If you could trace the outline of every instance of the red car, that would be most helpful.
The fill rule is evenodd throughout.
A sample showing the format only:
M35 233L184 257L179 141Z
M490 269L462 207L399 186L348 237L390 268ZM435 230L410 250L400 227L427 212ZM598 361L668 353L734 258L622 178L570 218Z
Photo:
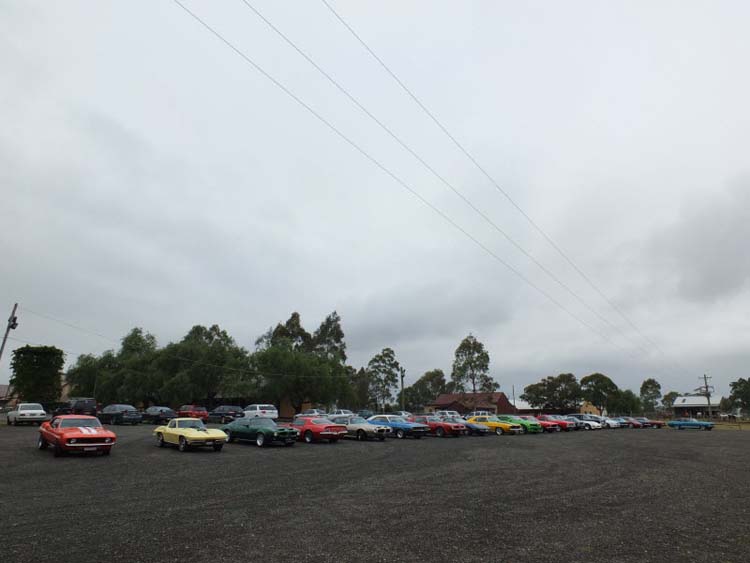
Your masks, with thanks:
M557 432L561 431L561 425L556 421L547 420L541 417L536 418L538 417L523 415L518 418L520 418L534 422L538 422L542 427L543 432Z
M178 411L177 416L180 417L186 417L197 418L205 421L209 418L209 413L205 407L194 405L182 405Z
M289 425L299 431L299 440L303 440L307 443L311 443L315 441L327 440L331 443L335 443L346 435L347 429L346 425L336 424L325 418L319 417L298 417Z
M549 415L540 415L537 417L540 422L549 422L557 424L561 430L568 431L575 430L575 423L570 421L555 418Z
M435 416L421 415L417 415L409 418L407 421L427 425L430 429L430 433L438 437L451 436L459 436L465 434L467 434L468 430L464 424L445 421Z
M56 458L66 452L100 452L104 455L109 455L111 448L116 444L116 436L114 432L104 428L96 417L81 415L61 415L53 418L48 422L44 422L39 428L38 449L43 450L51 445Z

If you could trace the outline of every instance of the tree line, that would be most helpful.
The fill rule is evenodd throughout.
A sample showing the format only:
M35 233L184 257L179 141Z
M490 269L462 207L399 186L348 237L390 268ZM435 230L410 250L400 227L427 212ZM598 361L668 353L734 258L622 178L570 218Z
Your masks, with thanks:
M159 347L155 337L141 328L133 328L122 340L118 350L108 350L99 355L87 354L79 356L65 374L70 396L90 396L105 404L112 403L177 405L196 402L210 406L223 402L271 402L279 405L286 399L298 411L305 402L325 406L340 405L355 408L387 409L402 404L409 409L421 409L443 392L490 392L500 387L489 374L489 356L483 344L470 334L457 347L450 380L438 369L429 371L401 393L400 385L406 374L393 349L385 348L373 356L365 366L356 368L348 363L346 342L339 315L334 311L312 332L306 331L297 312L256 338L252 352L239 345L227 332L216 325L208 327L195 325L181 340ZM26 346L13 351L11 383L22 398L53 403L60 395L60 376L64 363L64 352L52 346L40 347Z

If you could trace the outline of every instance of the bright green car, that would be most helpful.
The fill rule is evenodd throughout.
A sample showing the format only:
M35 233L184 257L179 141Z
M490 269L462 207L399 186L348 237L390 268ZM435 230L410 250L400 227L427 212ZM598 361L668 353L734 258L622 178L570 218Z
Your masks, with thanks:
M512 415L505 415L499 414L495 416L502 421L521 425L522 433L543 433L543 429L541 425L537 422L532 421L528 420Z
M286 446L293 446L297 440L298 436L298 431L292 428L279 426L271 419L265 418L239 418L221 427L228 437L228 443L237 440L243 440L254 441L258 447L269 445L275 442L282 443Z

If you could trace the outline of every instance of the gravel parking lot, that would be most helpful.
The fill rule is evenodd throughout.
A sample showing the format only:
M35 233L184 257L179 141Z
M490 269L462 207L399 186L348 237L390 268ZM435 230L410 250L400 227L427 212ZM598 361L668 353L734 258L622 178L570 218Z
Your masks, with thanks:
M152 443L152 426L116 427L120 441L110 457L53 457L51 452L35 450L37 427L6 427L0 428L0 500L2 504L2 559L9 562L268 561L420 561L611 562L678 561L745 562L749 560L750 434L741 432L709 432L662 430L626 430L495 437L326 444L260 448L250 444L228 444L222 452L161 450Z

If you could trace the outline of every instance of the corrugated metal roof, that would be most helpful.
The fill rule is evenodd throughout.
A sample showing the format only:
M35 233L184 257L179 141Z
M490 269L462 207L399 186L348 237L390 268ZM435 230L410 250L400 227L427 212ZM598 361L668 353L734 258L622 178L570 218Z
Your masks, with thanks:
M708 401L707 397L700 395L696 396L678 396L673 403L673 407L675 408L686 407L684 408L704 407L708 408ZM722 398L717 396L712 396L710 404L717 409Z

